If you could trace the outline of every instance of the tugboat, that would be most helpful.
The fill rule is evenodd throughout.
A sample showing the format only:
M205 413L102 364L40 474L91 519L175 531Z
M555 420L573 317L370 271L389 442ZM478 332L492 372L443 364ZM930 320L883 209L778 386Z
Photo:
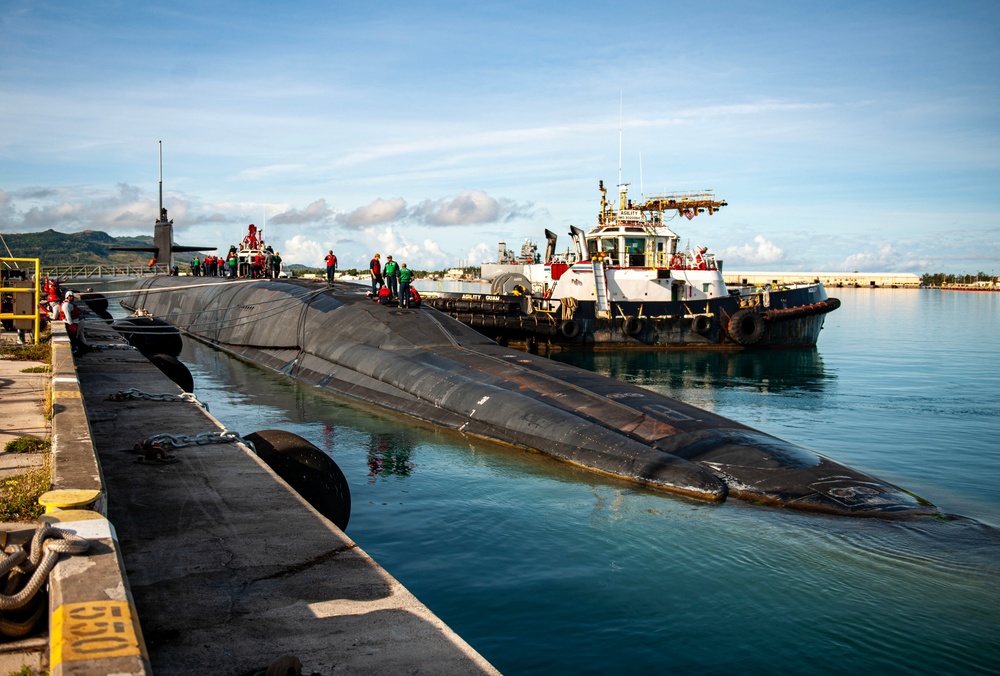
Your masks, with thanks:
M840 307L840 300L828 297L822 283L755 287L728 288L722 276L722 263L704 246L681 250L678 236L666 223L669 219L711 214L728 205L710 191L654 196L634 204L627 196L628 184L621 184L617 210L607 198L607 188L600 181L601 205L597 226L588 232L571 225L572 248L562 254L556 255L557 235L546 229L545 256L526 256L483 267L492 278L491 293L441 293L424 297L424 301L502 344L525 342L531 350L539 346L600 349L649 348L724 349L815 347L826 314Z

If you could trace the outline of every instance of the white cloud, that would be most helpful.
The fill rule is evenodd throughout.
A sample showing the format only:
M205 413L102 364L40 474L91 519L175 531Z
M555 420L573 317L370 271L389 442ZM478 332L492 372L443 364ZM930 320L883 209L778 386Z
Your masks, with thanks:
M277 250L281 254L284 264L299 264L311 267L321 267L326 253L333 247L328 243L321 243L307 238L301 235L296 235L285 241L283 246Z
M884 243L875 251L862 252L851 255L844 259L839 269L862 272L915 271L931 270L937 264L930 260L921 258L912 254L900 254L891 243Z
M406 212L406 203L403 198L398 197L390 200L379 198L367 205L359 207L348 213L339 215L337 219L338 223L351 227L361 227L394 221L404 216Z
M326 200L322 198L309 204L305 209L301 210L290 208L271 217L270 222L276 224L322 224L328 222L333 216L333 209L328 206Z
M489 245L485 243L479 243L472 248L466 255L466 259L469 265L478 265L484 262L489 262L494 261L497 257L498 245Z
M785 259L784 251L761 235L757 235L754 239L754 243L728 247L718 252L717 257L725 262L730 269L734 265L760 265L776 263Z

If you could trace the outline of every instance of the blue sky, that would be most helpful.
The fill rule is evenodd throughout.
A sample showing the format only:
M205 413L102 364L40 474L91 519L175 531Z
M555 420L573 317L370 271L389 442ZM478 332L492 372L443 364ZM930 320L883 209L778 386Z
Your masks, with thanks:
M288 262L319 265L327 249L335 249L343 267L364 266L374 252L388 253L420 270L493 260L500 239L514 249L550 228L566 247L569 224L590 229L599 208L598 180L615 189L620 165L631 196L711 188L730 205L720 213L676 224L683 242L710 246L731 270L1000 272L1000 4L993 0L853 2L501 2L75 2L0 0L0 233L99 230L115 235L151 234L158 201L157 142L163 140L164 197L179 243L229 248L253 221Z

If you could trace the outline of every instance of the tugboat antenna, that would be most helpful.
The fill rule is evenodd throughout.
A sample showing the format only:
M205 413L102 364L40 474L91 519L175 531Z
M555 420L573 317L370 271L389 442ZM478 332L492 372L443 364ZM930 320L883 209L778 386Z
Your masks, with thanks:
M620 112L619 135L619 190L622 183L622 139L623 117L623 93L620 91Z

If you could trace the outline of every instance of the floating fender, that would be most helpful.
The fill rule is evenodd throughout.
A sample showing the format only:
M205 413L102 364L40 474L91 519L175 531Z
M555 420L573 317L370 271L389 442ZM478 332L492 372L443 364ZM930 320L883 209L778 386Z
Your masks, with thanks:
M573 339L579 334L580 328L578 323L573 320L566 320L559 325L559 331L561 335L568 339Z
M94 292L82 292L79 297L90 309L93 312L103 319L108 320L114 319L108 311L108 299L102 294Z
M642 333L642 332L645 327L645 320L641 318L633 316L630 316L625 319L623 323L623 330L625 334L634 337Z
M246 440L253 443L258 456L306 501L343 531L347 528L351 511L351 498L348 483L342 471L332 458L311 443L295 434L280 430L263 430L244 436Z
M149 361L153 364L171 380L181 388L185 393L192 393L194 389L193 378L189 370L177 357L167 354L153 354L145 355Z
M732 315L728 327L729 336L737 343L748 346L758 343L763 336L766 327L764 319L760 314L744 308L739 310Z
M697 333L703 335L707 333L711 327L711 318L705 315L697 315L692 319L691 326L692 330Z
M765 320L779 322L820 314L825 314L833 311L837 309L841 306L841 301L836 298L830 298L826 300L807 305L784 309L768 310L760 314Z
M119 332L128 343L144 354L167 354L173 356L178 356L182 348L182 341L179 331L166 321L146 316L122 319L114 322L111 327Z

